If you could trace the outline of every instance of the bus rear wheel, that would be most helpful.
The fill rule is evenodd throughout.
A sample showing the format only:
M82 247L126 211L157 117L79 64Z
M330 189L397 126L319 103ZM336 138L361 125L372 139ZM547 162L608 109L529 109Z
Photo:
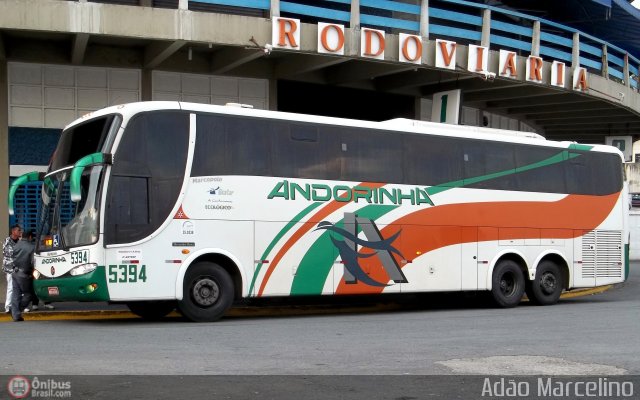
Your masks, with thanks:
M188 269L183 284L183 299L178 301L178 306L181 313L188 319L195 322L212 322L218 320L231 307L234 297L234 287L232 279L225 269L213 262L199 262Z
M176 308L176 301L140 301L136 302L130 302L126 304L132 313L146 320L160 320Z
M557 303L564 287L564 280L559 266L555 263L551 261L543 261L537 267L535 279L528 284L526 292L528 297L533 304L542 305L551 305Z
M524 275L520 267L516 262L509 260L503 260L496 265L493 272L491 293L494 301L499 307L508 308L517 306L520 302L523 296L525 289L525 282Z

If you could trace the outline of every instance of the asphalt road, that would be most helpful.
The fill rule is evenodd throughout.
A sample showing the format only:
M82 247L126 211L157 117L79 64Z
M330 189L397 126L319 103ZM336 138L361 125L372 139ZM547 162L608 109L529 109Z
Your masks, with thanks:
M630 381L636 396L640 389L640 264L633 263L631 277L627 282L601 294L564 300L549 308L525 304L509 310L491 308L477 298L461 296L428 296L399 303L395 299L378 307L366 307L354 312L324 310L322 315L300 315L293 306L287 316L229 317L212 324L189 323L177 318L151 323L135 319L41 320L0 323L0 397L6 398L14 376L21 375L30 381L33 395L36 381L69 385L71 398L108 399L116 398L163 399L333 399L480 399L488 378L494 384L507 376L519 383L530 380L531 396L518 396L522 399L536 399L536 381L549 374L558 379L600 381L604 375L610 380Z
M440 304L448 298L428 297L422 301L437 303L384 312L275 317L235 317L208 324L189 323L175 318L153 323L133 319L32 321L1 324L0 354L2 374L97 374L134 375L233 374L354 375L453 374L640 374L640 265L636 263L627 282L602 294L565 300L551 307L522 305L514 309L496 309L475 304L473 298L451 306Z

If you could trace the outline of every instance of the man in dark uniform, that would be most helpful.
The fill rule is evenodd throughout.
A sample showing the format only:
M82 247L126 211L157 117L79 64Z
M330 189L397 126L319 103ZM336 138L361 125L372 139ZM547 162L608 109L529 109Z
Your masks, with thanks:
M22 311L28 306L31 301L32 291L33 257L34 249L34 244L27 239L26 235L15 244L13 250L14 262L15 268L12 281L13 285L13 295L11 305L11 311L14 322L23 320L22 315Z

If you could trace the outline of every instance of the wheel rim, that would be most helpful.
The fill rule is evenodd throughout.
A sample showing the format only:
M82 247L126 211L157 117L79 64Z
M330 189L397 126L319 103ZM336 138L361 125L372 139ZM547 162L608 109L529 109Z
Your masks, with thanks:
M204 307L208 307L214 304L219 298L220 294L220 290L218 284L212 279L208 277L203 277L198 279L195 283L192 288L191 294L194 301L198 306Z
M548 295L554 293L556 289L558 284L556 276L550 272L546 272L541 275L540 281L540 287L543 293Z
M515 276L512 272L507 272L501 276L500 283L500 289L502 294L506 297L510 297L516 292L517 288L517 281Z

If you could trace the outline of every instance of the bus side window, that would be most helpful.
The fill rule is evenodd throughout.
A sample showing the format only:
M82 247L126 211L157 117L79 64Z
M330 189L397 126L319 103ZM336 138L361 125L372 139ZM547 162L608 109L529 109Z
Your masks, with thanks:
M269 132L270 121L258 119L242 118L234 116L201 114L197 116L196 131L196 141L191 176L249 175L258 176L266 176L270 175Z
M563 149L538 146L524 145L516 145L515 149L516 155L516 177L519 191L557 193L568 193L565 181L564 164L562 160Z
M191 176L204 176L223 175L231 173L225 157L226 141L225 122L223 117L200 114L197 115L196 130L196 145L194 151L194 156L192 165Z
M463 153L464 175L464 185L468 186L475 182L477 178L485 176L486 166L485 157L486 159L486 149L480 141L472 140L465 140L463 143Z
M189 128L189 117L187 113L165 111L139 114L129 122L115 154L107 198L105 244L134 242L145 238L155 231L166 221L178 198L182 185L185 171L188 148Z
M565 162L565 169L568 193L573 194L589 194L594 191L594 180L592 176L591 169L588 164L587 153L579 153L569 152L570 159Z
M313 126L309 124L295 124L287 122L273 123L273 174L277 176L313 179L339 179L339 155L339 138L334 128Z
M271 174L270 165L270 122L256 118L252 119L233 117L225 117L225 127L227 147L223 149L225 154L227 174L239 175L268 176ZM215 173L211 175L219 175Z
M406 134L404 138L404 160L405 180L406 184L449 187L457 181L461 181L463 177L462 151L460 139L439 137L417 134Z
M396 133L369 132L355 128L343 129L341 148L342 152L342 168L341 179L351 181L364 182L403 183L403 154L402 136Z
M515 173L516 163L513 145L508 143L473 140L465 140L464 145L465 187L478 188L497 190L517 190Z
M614 167L622 161L619 156L615 154L600 153L592 152L569 152L570 158L566 166L567 180L569 189L569 193L575 194L596 195L607 195L618 192L622 190L623 180L623 175L621 169Z

